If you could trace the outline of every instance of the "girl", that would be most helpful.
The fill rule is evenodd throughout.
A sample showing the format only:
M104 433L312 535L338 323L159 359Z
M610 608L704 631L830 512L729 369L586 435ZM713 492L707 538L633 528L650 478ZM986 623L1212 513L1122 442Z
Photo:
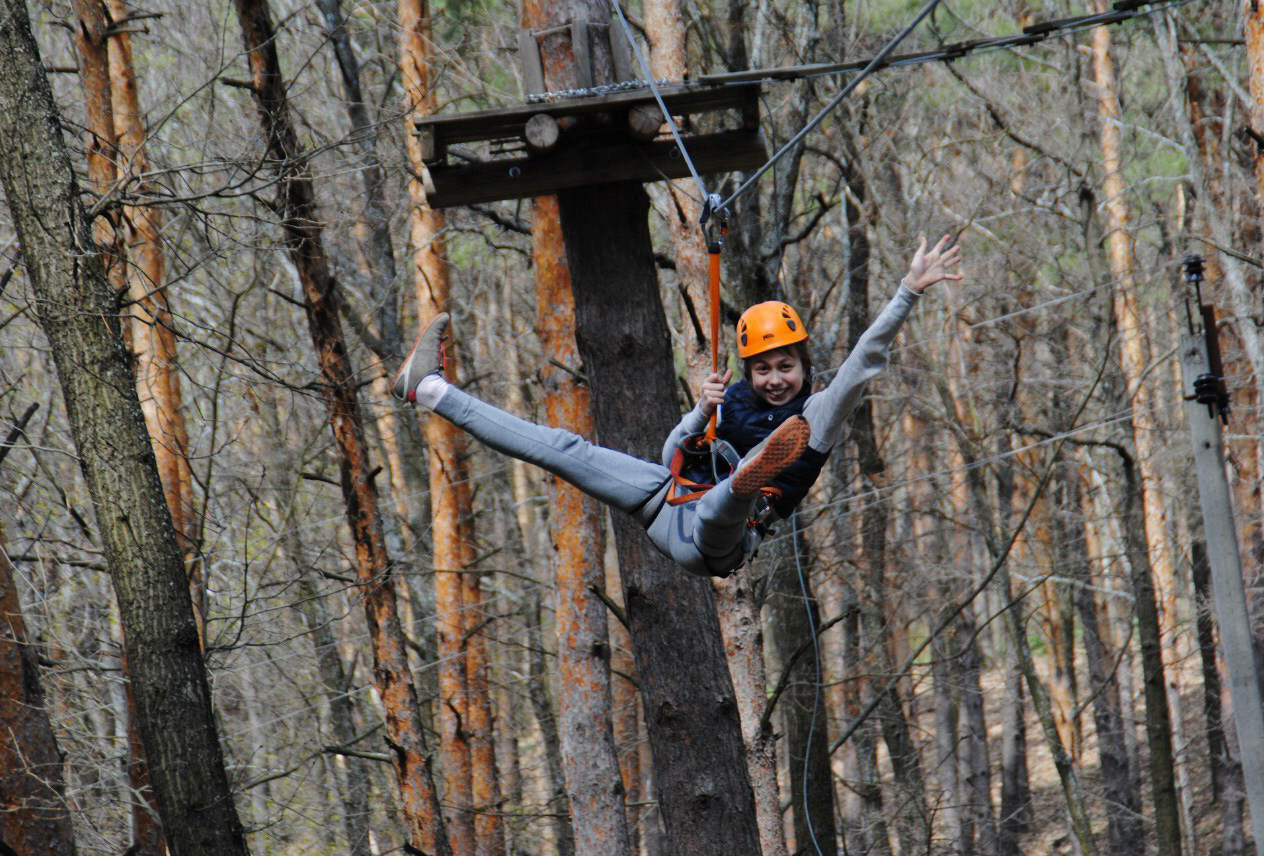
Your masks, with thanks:
M751 555L759 543L761 528L748 526L763 488L773 489L770 514L786 519L814 483L868 382L887 366L889 345L924 289L942 280L959 281L962 275L948 271L960 263L960 252L947 235L931 249L923 238L896 294L861 338L826 389L810 394L811 368L805 344L809 336L795 310L776 300L750 307L737 324L738 356L743 359L745 379L725 391L731 373L712 374L703 385L697 406L682 418L665 443L660 465L594 445L570 432L526 422L470 396L444 380L442 343L450 320L446 312L436 316L421 333L395 379L394 395L434 411L494 449L541 467L593 497L634 516L645 527L654 546L686 570L697 575L728 576ZM722 403L717 435L743 456L732 472L695 501L674 505L666 500L673 481L668 467L682 439L701 430Z

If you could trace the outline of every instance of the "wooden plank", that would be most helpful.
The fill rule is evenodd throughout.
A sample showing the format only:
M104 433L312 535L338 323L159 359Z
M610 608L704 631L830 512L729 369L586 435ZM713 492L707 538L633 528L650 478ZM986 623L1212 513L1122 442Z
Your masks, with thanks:
M592 86L594 81L591 58L590 30L587 21L577 20L571 23L571 29L572 47L574 59L573 67L575 76L576 88L587 88Z
M614 21L612 17L610 28L610 37L612 56L615 71L616 79L621 82L640 79L640 69L634 64L632 51L623 28L614 26Z
M689 171L672 139L646 143L618 142L576 145L543 155L463 165L436 167L429 171L430 181L426 189L428 202L432 207L439 208L537 196L590 184L623 181L653 182L667 178L687 178ZM763 135L757 131L732 131L690 138L690 154L700 174L752 169L764 163L768 156Z
M518 44L523 77L524 95L545 92L544 74L538 45L535 35L529 30L523 29L518 32Z
M425 117L417 120L417 128L434 127L438 139L445 143L459 143L520 136L524 125L533 114L544 113L555 117L580 116L629 108L654 101L652 93L645 89L535 104L525 104L463 114ZM676 115L740 108L749 101L752 89L756 96L760 88L758 83L730 86L711 86L688 82L664 84L660 91L669 110Z

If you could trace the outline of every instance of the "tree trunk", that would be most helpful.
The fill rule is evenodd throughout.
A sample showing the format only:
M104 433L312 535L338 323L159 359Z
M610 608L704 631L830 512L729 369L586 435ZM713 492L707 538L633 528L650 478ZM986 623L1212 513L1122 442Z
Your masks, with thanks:
M76 0L75 9L79 25L75 40L80 59L80 74L91 139L87 152L88 174L92 188L99 198L111 191L118 179L119 137L127 117L117 115L129 92L114 93L115 88L128 89L133 100L135 95L135 77L115 79L115 69L129 44L119 45L119 37L108 37L109 19L104 4L95 0ZM143 379L148 377L150 347L146 338L137 349L129 318L122 318L121 331L128 349L136 352L137 387L180 548L190 562L185 515L191 503L182 502L172 488L179 490L178 468L173 472L173 458L155 417L154 399ZM129 281L140 271L136 264L126 264L123 239L126 226L116 223L112 216L100 216L94 224L94 237L102 251L111 288L118 296L129 290ZM162 834L151 806L138 801L132 804L133 843L138 849L137 856L157 855L164 846ZM129 781L137 793L152 798L147 764L134 715L128 717ZM198 586L190 586L200 640L203 635L203 607ZM137 262L148 262L143 247L137 251ZM128 687L128 710L134 714L135 705ZM126 666L126 656L119 661Z
M777 776L776 739L771 718L764 717L768 702L762 624L751 567L748 562L727 579L714 581L713 585L726 658L733 683L736 704L741 724L747 766L755 802L762 856L785 856L787 849Z
M338 455L342 493L355 552L356 571L363 594L373 653L375 679L386 716L386 736L401 793L402 810L409 824L411 846L428 854L449 854L416 694L409 669L404 635L399 622L392 569L385 547L355 388L355 377L348 356L337 309L336 285L325 254L313 187L290 118L276 48L276 36L265 0L235 0L252 77L252 94L257 103L271 163L279 178L279 210L284 244L301 282L309 330L320 362L321 388Z
M784 747L789 773L795 851L819 852L828 856L837 853L833 787L823 690L819 686L820 669L812 629L820 624L819 609L808 578L809 563L802 555L796 563L795 550L806 551L806 544L794 545L792 538L802 539L802 534L792 535L789 520L781 525L788 537L764 547L761 565L768 568L769 623L781 668L791 673L780 675L778 682L785 687L777 701L784 727Z
M1166 530L1156 457L1156 424L1150 390L1143 381L1147 368L1133 265L1134 250L1122 166L1119 128L1122 116L1110 47L1109 28L1095 27L1092 37L1093 63L1099 110L1099 137L1103 160L1103 190L1108 220L1107 240L1111 272L1115 282L1115 310L1120 340L1119 358L1124 383L1131 398L1133 433L1140 498L1143 509L1144 538L1157 601L1159 626L1172 663L1184 662L1185 635L1179 632L1176 610L1178 590L1173 557ZM1178 804L1177 826L1168 827L1169 818L1156 816L1160 856L1179 853L1183 844L1193 854L1193 831L1189 803L1187 765L1182 756L1174 755ZM1184 745L1180 709L1180 681L1176 668L1163 671L1174 745ZM1095 0L1093 8L1101 13L1109 6L1102 0Z
M902 853L920 853L931 834L931 823L925 800L925 782L918 750L912 739L898 684L893 683L882 692L877 713L899 793L896 825ZM886 595L888 504L880 499L866 504L861 515L861 549L858 563L863 584L861 602L861 623L872 664L871 674L885 676L894 674L887 623L889 618ZM855 445L862 490L872 490L883 486L885 465L878 447L872 399L865 398L857 409L852 420L851 437ZM853 351L862 334L869 326L869 267L868 246L853 243L847 281L848 352Z
M576 838L592 856L625 856L631 852L623 800L624 793L613 739L606 608L592 590L604 590L603 510L600 503L555 477L550 478L550 529L553 543L557 602L555 625L558 643L559 692L557 696L562 755ZM544 196L534 200L533 247L537 294L537 324L543 355L548 361L579 370L579 357L574 338L575 315L570 276L567 270L556 196ZM593 439L594 429L588 391L574 374L551 364L541 369L547 424Z
M948 852L959 854L973 853L972 841L965 824L960 796L958 747L960 743L958 730L959 722L959 702L956 691L955 658L955 640L950 632L943 632L933 639L931 646L932 685L934 697L934 721L935 775L939 788L938 800L942 817L943 834ZM951 603L950 597L943 597L944 602Z
M886 822L880 774L877 760L878 726L876 720L871 717L857 727L851 739L855 752L856 767L853 787L862 805L858 827L844 831L847 852L872 853L882 856L890 856L892 849ZM844 716L840 726L849 729L861 710L870 704L874 692L873 681L869 676L876 673L862 641L859 597L856 591L849 588L844 594L845 610L843 621L843 638L844 660L852 673L844 685L846 689Z
M491 845L491 815L470 813L473 806L490 804L488 765L495 757L475 757L475 752L492 748L475 730L484 700L474 696L468 683L470 667L464 618L480 622L481 589L477 574L465 573L473 550L470 517L472 494L469 481L468 440L460 429L433 413L424 421L429 452L430 492L436 592L440 695L440 755L455 856L472 856L479 848ZM435 98L430 66L433 49L429 3L424 0L400 0L398 5L399 59L405 97L405 136L414 176L409 180L413 280L418 300L418 324L423 326L438 313L449 310L450 288L444 242L445 217L427 205L420 177L425 169L413 122L434 110ZM447 370L448 380L456 381L456 358L451 358Z
M73 856L76 852L73 826L65 798L63 772L64 761L49 721L39 674L38 653L28 640L14 570L6 552L4 531L0 528L0 789L6 808L0 815L0 843L19 856Z
M161 236L161 216L156 208L129 204L122 209L123 236L127 243L126 281L135 312L132 321L132 348L136 356L137 386L178 540L189 572L189 584L199 624L199 634L203 636L206 614L205 593L197 537L196 507L188 458L188 436L185 421L174 325L165 282L165 261ZM147 133L140 105L129 32L124 27L111 32L108 43L110 91L121 181L135 181L137 193L151 192L153 188L141 178L149 169L146 146ZM111 20L122 20L129 14L123 0L108 0Z
M246 846L225 773L184 568L121 338L115 301L84 217L60 123L23 1L7 0L0 7L0 173L34 295L34 305L54 356L81 465L97 514L97 521L118 600L143 737L166 833L175 854L245 854Z
M1264 136L1264 11L1255 0L1242 0L1248 85L1251 98L1248 120L1251 130L1257 135L1256 140ZM1264 206L1264 148L1257 144L1251 149L1256 183L1257 205Z
M1092 700L1101 781L1104 794L1109 850L1116 856L1140 856L1144 851L1145 838L1139 796L1133 786L1133 778L1126 752L1118 683L1115 676L1113 652L1109 651L1102 636L1084 527L1075 523L1084 516L1078 475L1064 470L1059 476L1062 497L1061 510L1054 512L1055 541L1066 545L1068 574L1079 583L1073 588L1075 603L1083 629L1083 640L1090 684L1087 690Z
M732 685L727 675L710 582L688 576L653 549L639 524L622 513L615 516L616 542L634 653L654 760L659 801L668 837L682 853L756 853L758 845L753 798L747 773ZM655 282L647 219L648 205L643 190L633 185L598 185L558 195L576 302L578 344L593 391L598 432L604 444L653 461L659 456L662 440L671 431L676 396L665 321Z
M689 577L653 549L640 525L624 514L615 515L616 543L634 654L653 755L659 802L669 839L681 853L757 853L758 846L754 805L745 763L732 685L726 672L710 582ZM654 272L645 192L636 184L594 185L559 193L560 213L576 303L577 343L592 390L598 435L604 445L655 461L674 422L676 392L666 325ZM564 30L540 41L547 85L553 89L573 86L572 49ZM554 25L569 18L607 21L610 8L600 0L576 0L540 7L530 18ZM609 48L596 41L591 52L596 83L612 80L613 68Z
M1116 511L1121 521L1121 535L1135 598L1135 608L1142 661L1143 687L1151 789L1161 856L1181 856L1180 811L1177 793L1173 738L1162 654L1162 634L1156 601L1145 525L1144 482L1138 477L1132 454L1126 447L1117 447L1125 477L1122 494ZM1101 242L1092 193L1084 186L1080 199L1085 250L1095 282L1103 281L1096 260ZM1116 411L1127 405L1123 390L1126 374L1113 366L1108 368L1105 380L1107 395ZM1106 309L1106 323L1119 328L1126 322L1116 314L1120 304L1117 293L1112 305Z
M961 721L964 745L966 770L963 793L966 804L964 809L969 827L968 842L972 838L977 856L997 856L999 849L998 829L992 803L992 782L989 758L988 731L984 708L985 700L982 685L984 662L977 638L978 629L972 609L966 608L957 622L957 638L967 640L960 653L961 659L959 676L962 708Z

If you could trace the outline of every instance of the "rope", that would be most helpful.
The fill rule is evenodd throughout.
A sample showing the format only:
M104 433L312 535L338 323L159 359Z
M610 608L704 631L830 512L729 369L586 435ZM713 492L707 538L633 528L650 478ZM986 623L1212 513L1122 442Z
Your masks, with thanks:
M717 206L722 211L739 196L755 183L772 167L795 147L812 131L881 63L939 4L940 0L930 0L913 20L885 45L882 49L822 110L788 141L763 165Z

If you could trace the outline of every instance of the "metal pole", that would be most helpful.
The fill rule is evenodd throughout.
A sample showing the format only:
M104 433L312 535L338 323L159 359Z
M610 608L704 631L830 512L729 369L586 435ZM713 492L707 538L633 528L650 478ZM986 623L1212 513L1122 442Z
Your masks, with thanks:
M1257 853L1264 853L1264 711L1246 605L1241 558L1239 552L1230 493L1226 476L1219 416L1215 407L1194 399L1194 380L1212 373L1205 337L1193 334L1182 339L1181 355L1187 410L1196 467L1222 652L1227 668L1233 712Z

